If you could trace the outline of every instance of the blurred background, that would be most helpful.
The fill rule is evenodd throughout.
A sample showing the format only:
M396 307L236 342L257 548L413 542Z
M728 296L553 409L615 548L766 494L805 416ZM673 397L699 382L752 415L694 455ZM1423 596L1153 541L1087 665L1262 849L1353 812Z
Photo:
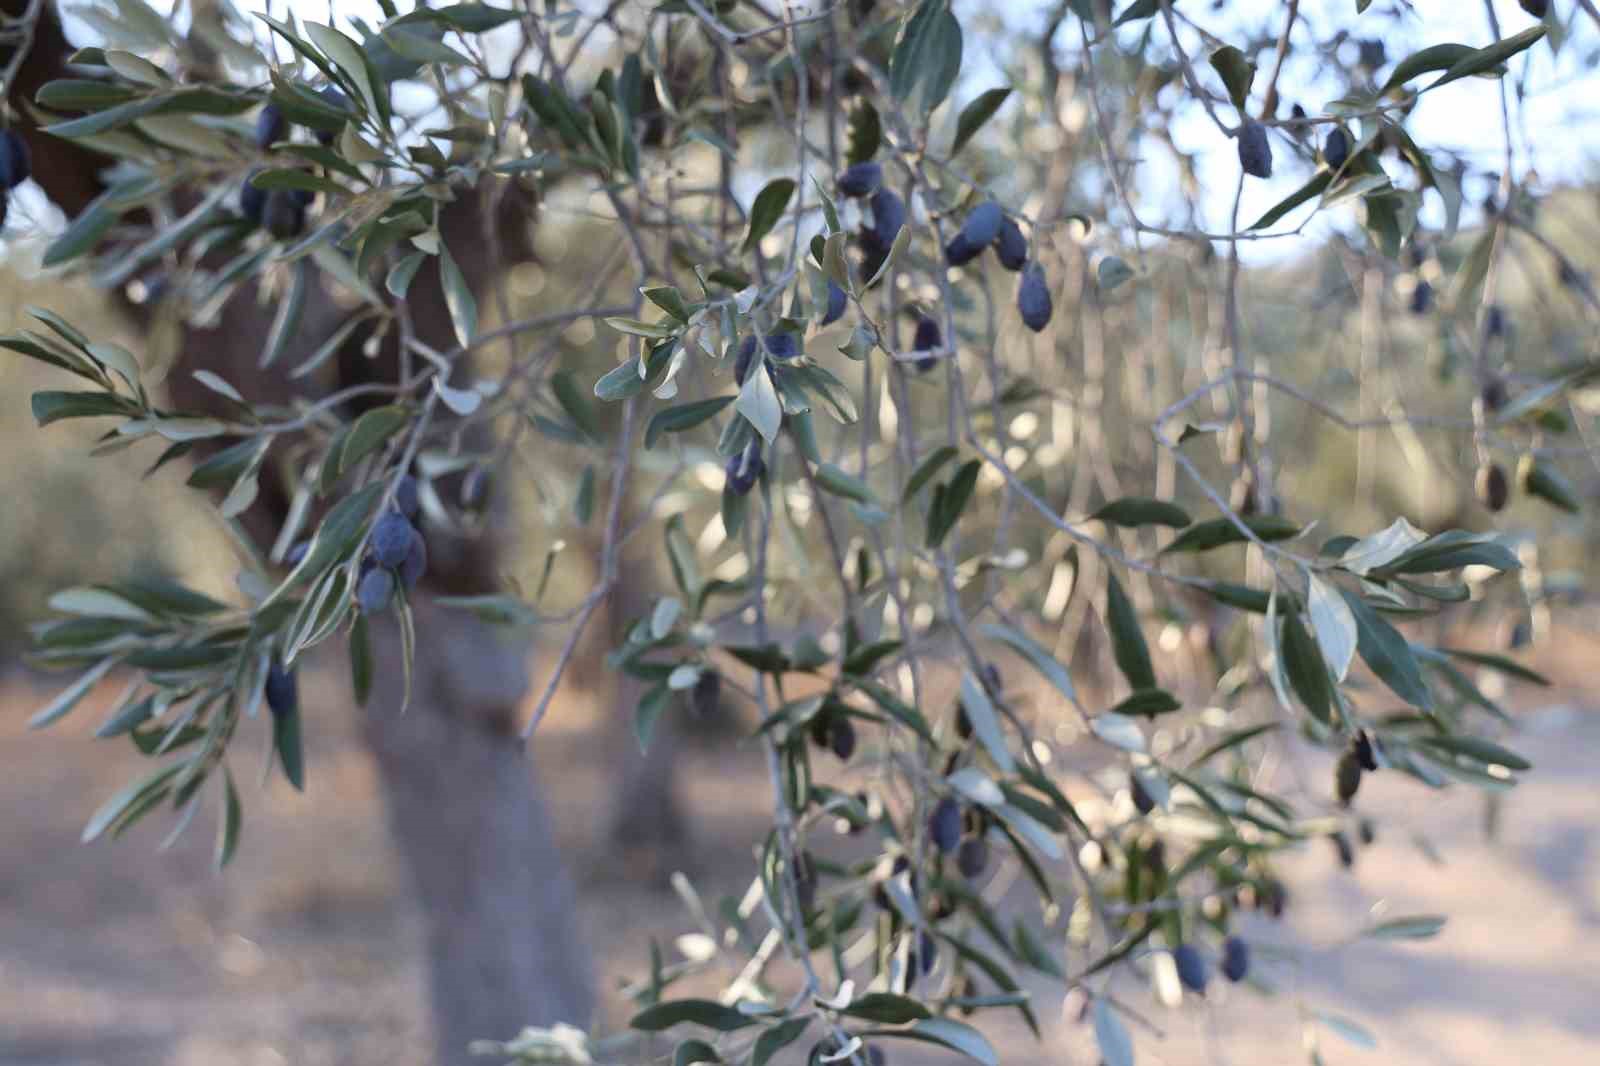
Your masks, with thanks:
M49 593L67 585L140 573L166 573L230 599L235 562L209 502L170 468L145 477L151 457L138 449L92 458L93 434L74 425L35 429L27 399L53 377L40 363L6 355L0 368L0 685L0 1065L313 1066L426 1063L429 1051L419 918L389 842L369 758L359 740L342 658L325 655L303 679L309 788L249 788L242 852L225 875L212 871L209 835L196 831L160 851L165 827L152 820L120 841L78 845L84 820L139 767L131 748L89 739L123 682L115 678L58 728L30 734L24 722L61 682L27 666L28 623L42 617ZM1317 839L1286 870L1293 902L1284 923L1250 920L1272 990L1221 988L1210 1002L1151 1009L1139 1038L1140 1062L1270 1064L1303 1060L1301 1021L1323 1014L1324 1062L1489 1065L1512 1057L1575 1065L1599 1058L1600 806L1596 801L1595 620L1577 592L1553 600L1522 660L1550 675L1553 687L1505 694L1523 726L1515 746L1535 764L1521 787L1492 801L1461 788L1436 796L1409 780L1381 774L1362 789L1377 835L1349 871ZM671 876L682 870L706 899L743 895L768 818L768 786L746 707L687 736L673 766L686 844L670 853L620 842L610 828L617 722L603 670L591 666L566 687L530 747L580 893L583 933L598 960L606 1021L626 1020L622 982L647 967L650 937L669 945L692 924ZM1247 330L1260 357L1328 402L1358 407L1369 399L1345 352L1362 328L1345 223L1335 218L1261 256L1247 271ZM1283 408L1272 441L1299 456L1283 495L1308 507L1362 490L1367 519L1402 512L1426 528L1488 525L1472 508L1471 459L1387 442L1377 455L1331 424ZM0 330L22 326L28 305L68 309L83 330L143 353L164 339L131 335L102 293L40 272L28 225L55 225L41 196L11 215L0 273ZM1592 164L1597 141L1573 133L1526 162L1543 166L1540 227L1581 271L1600 274L1600 187ZM1544 263L1517 263L1497 293L1515 327L1507 346L1541 363L1592 350L1593 325ZM1426 317L1395 314L1381 389L1422 409L1471 396L1456 354ZM561 526L580 465L563 462L534 482L507 482L508 521L521 537L511 576L533 581L570 532ZM592 220L556 209L539 232L540 260L513 279L519 308L559 306L584 271ZM1592 539L1580 519L1556 521L1537 502L1517 501L1501 522L1510 531L1563 533L1538 563L1546 588L1578 590L1591 572ZM1093 1037L1056 988L1036 986L1045 1043L1003 1031L1002 1061L1093 1062ZM1573 47L1548 71L1566 87L1521 130L1556 139L1596 105L1592 57ZM1475 160L1499 152L1497 126L1477 121L1487 91L1476 86L1426 126ZM1449 276L1474 237L1488 177L1472 187L1461 234L1386 283L1400 308L1419 281ZM1346 941L1372 914L1447 913L1446 931L1422 944ZM565 337L565 362L586 381L610 361L611 341L583 323ZM565 553L550 599L573 602L589 580L582 552ZM1518 621L1467 617L1461 640L1505 649ZM1126 382L1107 401L1134 411L1151 401ZM1149 197L1183 182L1155 168ZM1310 71L1300 83L1309 101L1328 94ZM550 649L535 645L529 665L542 678ZM1254 188L1265 207L1295 186ZM1117 327L1141 334L1148 324L1133 310ZM1239 4L1242 19L1270 13L1270 3ZM1199 173L1227 164L1226 151L1203 158ZM1014 58L994 47L996 69L1014 69ZM1202 220L1220 202L1202 195Z

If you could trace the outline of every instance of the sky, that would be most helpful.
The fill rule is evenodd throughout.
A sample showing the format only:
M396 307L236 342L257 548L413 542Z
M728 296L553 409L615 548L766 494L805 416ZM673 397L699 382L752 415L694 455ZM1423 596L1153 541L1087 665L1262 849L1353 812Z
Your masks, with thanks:
M1594 177L1600 143L1600 28L1582 17L1558 52L1544 40L1512 62L1512 77L1521 76L1523 63L1530 64L1527 97L1519 107L1513 95L1514 175L1520 180L1536 170L1543 188ZM1324 39L1337 27L1384 40L1390 65L1424 46L1449 42L1481 47L1494 41L1482 0L1412 0L1400 22L1377 15L1400 6L1396 0L1376 0L1365 16L1354 17L1354 0L1303 0L1301 18ZM1431 153L1441 149L1465 159L1474 171L1503 169L1504 141L1498 81L1469 77L1422 98L1405 125L1415 140ZM1198 152L1206 229L1227 232L1239 171L1235 142L1225 138L1197 104L1176 125L1176 137L1188 149ZM1282 27L1284 0L1226 0L1216 12L1211 4L1190 0L1182 6L1199 23L1222 40L1242 39L1241 28ZM1245 225L1302 185L1312 172L1310 166L1290 156L1283 140L1274 140L1276 165L1271 180L1246 179L1240 214ZM1310 59L1300 62L1290 57L1279 86L1284 101L1298 101L1313 115L1344 90L1332 78L1316 79ZM1159 156L1148 156L1139 182L1145 203L1162 203L1176 184L1176 168ZM1502 36L1510 36L1537 24L1514 0L1492 0ZM1248 260L1267 261L1305 249L1306 241L1290 239L1241 245L1241 255ZM1354 207L1327 211L1306 229L1311 240L1335 228L1354 229ZM1471 224L1491 184L1479 179L1466 185L1462 225ZM1425 194L1421 225L1438 230L1446 217L1438 193ZM1192 36L1184 42L1199 75L1220 91L1220 82L1202 60L1206 53ZM1008 17L1023 25L1037 25L1041 3L1008 6ZM1252 104L1258 104L1270 57L1264 56ZM1121 30L1123 41L1136 42L1141 30L1132 25ZM1404 167L1387 158L1383 165L1397 178ZM1351 42L1340 55L1354 64L1357 50ZM1224 121L1236 121L1229 108L1222 108ZM1574 3L1557 1L1551 6L1570 10ZM1433 75L1412 84L1424 86Z
M1517 177L1536 171L1544 188L1593 176L1600 136L1600 28L1580 16L1572 36L1558 52L1545 40L1512 62L1515 76L1528 64L1531 93L1514 111ZM1354 0L1302 0L1302 19L1321 35L1336 26L1384 38L1390 64L1422 46L1449 41L1482 47L1493 39L1481 0L1376 0L1365 16L1354 16ZM1430 150L1447 149L1478 169L1499 170L1504 146L1498 83L1470 77L1423 98L1406 125L1416 140ZM1213 232L1226 231L1238 174L1235 142L1225 139L1197 105L1176 124L1178 140L1199 155L1205 226ZM1182 10L1224 41L1248 27L1281 26L1285 0L1185 0ZM1246 181L1240 216L1252 220L1307 180L1310 166L1291 157L1280 141L1273 179ZM331 10L379 23L383 18L376 0L272 0L235 0L243 11L269 9L280 16L287 5L306 18L326 21ZM970 49L958 95L979 92L1001 79L1010 42L1002 35ZM1340 90L1332 79L1316 80L1309 64L1290 59L1281 82L1282 95L1315 113ZM954 0L958 14L998 10L1006 26L1036 30L1048 5L1044 0ZM1177 170L1154 153L1142 162L1138 183L1142 204L1170 202ZM1514 0L1490 0L1505 37L1535 24ZM1241 249L1252 261L1270 260L1305 248L1305 240L1257 241ZM1305 231L1308 240L1354 225L1353 208L1347 206L1313 222ZM1463 223L1470 224L1490 186L1482 180L1468 183ZM1437 193L1426 195L1421 223L1436 230L1445 219ZM1200 75L1215 82L1197 39L1185 41ZM1123 41L1137 41L1143 22L1121 30ZM1377 14L1397 8L1409 12L1397 22ZM818 0L796 0L797 13L820 6ZM573 6L590 9L604 0L575 0ZM1076 29L1062 37L1064 48L1076 45ZM1573 9L1572 0L1555 0L1554 8ZM1140 207L1147 222L1160 213ZM156 0L155 8L170 11L171 4ZM77 38L84 26L68 24ZM1346 46L1353 63L1355 45ZM508 0L488 0L497 7Z

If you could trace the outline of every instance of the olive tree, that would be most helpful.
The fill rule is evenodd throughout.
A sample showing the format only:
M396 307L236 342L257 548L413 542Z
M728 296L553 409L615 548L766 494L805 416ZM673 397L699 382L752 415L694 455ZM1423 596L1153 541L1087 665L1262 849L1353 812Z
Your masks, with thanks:
M532 1060L879 1061L896 1041L923 1041L993 1064L983 1022L999 1011L1039 1024L1022 976L1053 978L1083 1006L1108 1064L1133 1062L1141 982L1170 1002L1260 973L1234 916L1287 905L1278 857L1322 838L1348 864L1370 830L1355 801L1370 772L1503 791L1529 764L1502 742L1511 722L1482 676L1541 683L1515 659L1450 643L1442 616L1535 617L1546 603L1536 564L1550 526L1516 500L1580 510L1562 466L1592 458L1576 393L1590 381L1592 341L1568 338L1510 360L1506 278L1549 280L1579 317L1598 308L1586 276L1538 226L1539 188L1518 180L1512 101L1542 90L1536 57L1594 33L1600 14L1523 1L1525 24L1451 40L1403 2L1303 14L1291 0L1258 25L1210 5L1072 0L1020 12L1008 4L687 0L382 7L382 18L253 15L196 0L171 22L134 0L89 12L106 45L71 50L50 8L12 4L5 183L35 177L71 217L42 260L118 291L160 292L137 312L181 329L177 359L141 358L45 309L0 345L60 369L64 387L31 398L38 423L101 421L97 451L143 448L216 498L241 558L237 597L224 603L179 584L118 579L60 592L37 632L38 660L82 671L34 721L53 723L111 674L128 688L96 735L129 740L152 766L92 815L85 840L169 810L186 826L209 797L225 865L247 819L232 742L242 730L270 730L274 774L305 788L297 668L324 644L343 651L401 844L428 907L439 1062L474 1051ZM642 944L629 1025L601 1032L571 896L523 751L596 629L616 635L605 664L634 686L629 725L643 748L724 700L748 704L769 773L771 818L746 895L707 909L685 886L701 936L676 957ZM1295 353L1323 342L1252 310L1246 246L1269 241L1317 254L1308 226L1327 219L1342 283L1305 317L1353 311L1360 336L1321 352L1352 372L1342 393ZM595 582L573 603L550 602L551 554L535 580L507 583L498 566L496 493L523 478L557 486L570 505L556 527L594 546ZM1500 79L1507 158L1480 226L1466 195L1486 173L1409 128L1414 108L1471 78ZM1375 450L1401 439L1477 486L1460 526L1426 529L1384 504ZM571 300L521 308L507 280L547 226L584 226ZM1401 353L1438 351L1445 384L1419 400L1395 395ZM1301 446L1320 422L1358 448L1355 482L1340 499L1326 449ZM525 703L521 645L491 638L494 627L537 632L551 652ZM1200 159L1227 159L1229 222L1210 225ZM1019 914L986 891L998 869L1027 879L1039 908ZM1422 914L1365 930L1388 939L1431 937L1445 919ZM1258 182L1290 174L1294 191L1256 216L1242 213ZM664 560L665 591L626 576L630 559Z

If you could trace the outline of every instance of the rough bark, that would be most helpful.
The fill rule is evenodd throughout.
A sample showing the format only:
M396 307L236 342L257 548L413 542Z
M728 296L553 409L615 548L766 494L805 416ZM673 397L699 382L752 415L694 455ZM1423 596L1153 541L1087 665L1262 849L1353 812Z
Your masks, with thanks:
M396 843L412 875L427 926L429 973L439 1064L467 1063L466 1042L474 1038L510 1038L526 1023L587 1021L594 1002L589 962L580 938L574 897L527 754L516 736L516 719L525 691L525 647L502 645L465 612L437 612L419 606L415 695L409 713L399 716L399 665L379 670L362 731L375 759ZM241 293L226 309L218 329L186 332L182 360L166 380L176 407L203 411L216 397L195 385L191 371L202 366L220 374L253 398L281 404L295 389L277 369L265 374L256 365L272 312ZM104 158L18 122L33 154L35 179L70 217L99 193ZM499 556L490 540L449 538L430 531L430 569L423 594L487 592L498 578ZM13 90L15 115L45 82L64 75L71 48L52 9L48 9ZM449 207L441 226L468 280L481 289L489 270L479 197L468 194ZM358 333L331 364L334 379L307 383L318 392L376 378L393 381L394 351L369 360ZM409 303L420 338L442 348L451 347L449 322L437 281L426 270L411 290ZM261 496L243 519L258 543L269 543L283 519L289 496L287 482L264 476ZM297 346L303 354L317 347L341 318L326 292L313 284ZM510 199L501 201L492 222L502 234L526 234L527 219ZM373 645L382 662L399 654L393 627L377 625ZM0 9L16 15L26 6L25 0L0 0ZM526 242L508 240L505 252L513 259L526 251ZM148 323L148 309L124 305L142 326Z
M419 603L415 690L408 711L398 715L402 681L397 661L379 667L362 731L377 763L392 830L422 905L427 939L437 1064L460 1066L476 1061L465 1051L471 1039L509 1039L526 1024L588 1023L594 1006L589 958L579 929L574 886L566 873L538 787L536 770L517 734L519 706L527 684L526 647L459 613L432 610ZM398 652L398 635L391 624L376 627L374 649L392 659Z

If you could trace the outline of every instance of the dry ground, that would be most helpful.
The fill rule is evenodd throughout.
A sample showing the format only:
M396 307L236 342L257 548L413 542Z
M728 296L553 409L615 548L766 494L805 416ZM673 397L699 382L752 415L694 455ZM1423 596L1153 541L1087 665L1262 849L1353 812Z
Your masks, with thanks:
M306 695L311 714L310 792L296 795L279 781L264 792L249 789L243 851L226 876L211 872L209 826L197 826L170 852L155 851L164 830L152 825L117 843L79 846L77 832L94 807L138 768L131 749L87 740L97 709L87 705L55 731L29 735L21 725L42 691L18 681L0 695L0 920L0 1064L7 1066L408 1066L427 1062L418 922L383 829L371 771L351 732L339 678L319 678ZM1520 1060L1555 1066L1600 1062L1600 799L1594 766L1600 747L1600 714L1583 711L1575 689L1559 704L1529 714L1517 744L1537 765L1503 810L1499 843L1485 841L1481 798L1460 789L1440 798L1398 779L1370 781L1360 800L1381 818L1380 840L1346 873L1320 845L1292 862L1294 905L1288 922L1248 926L1258 944L1306 947L1305 966L1263 964L1279 995L1237 989L1171 1011L1158 1007L1129 979L1120 988L1166 1035L1139 1035L1140 1063L1222 1063L1257 1066L1302 1062L1300 1012L1331 1008L1378 1034L1379 1050L1361 1050L1325 1034L1326 1062L1482 1066ZM641 884L602 851L603 751L575 708L559 708L535 745L582 892L584 922L609 988L642 963L647 934L669 939L685 928L679 903L659 884ZM689 749L684 780L698 842L688 862L705 893L740 892L750 871L750 848L764 824L768 791L753 748ZM1036 989L1048 1030L1042 1046L1002 1028L997 1033L1006 1063L1094 1063L1088 1028L1062 1018L1059 990ZM1364 943L1334 948L1374 907L1394 915L1439 910L1452 918L1439 939L1420 945ZM1446 863L1436 867L1408 838L1425 831ZM925 1061L895 1048L895 1062Z

